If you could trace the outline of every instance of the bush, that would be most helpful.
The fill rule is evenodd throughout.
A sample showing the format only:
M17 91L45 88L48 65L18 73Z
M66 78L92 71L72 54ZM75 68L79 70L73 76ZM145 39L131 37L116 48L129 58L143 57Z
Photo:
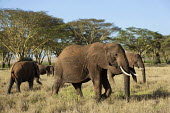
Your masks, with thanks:
M169 60L165 63L170 64L170 60Z

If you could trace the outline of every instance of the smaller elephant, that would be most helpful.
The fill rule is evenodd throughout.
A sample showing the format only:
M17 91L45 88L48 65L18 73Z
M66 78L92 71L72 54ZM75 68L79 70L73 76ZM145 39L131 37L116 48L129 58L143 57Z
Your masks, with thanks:
M37 64L40 72L40 76L41 75L47 74L47 76L50 76L51 73L53 77L54 75L54 67L50 65L43 65Z
M139 67L137 68L141 69L143 78L143 82L146 83L146 77L145 70L145 66L141 56L138 54L127 52L126 51L126 56L128 60L129 64L129 68L132 75L134 81L137 82L137 80L136 76L138 76L135 71L134 67ZM120 68L116 67L112 67L110 66L108 71L108 75L110 79L110 81L111 79L113 83L114 81L113 77L116 75L122 74L122 72Z
M17 86L17 91L20 92L20 86L22 82L26 82L26 80L29 84L29 89L32 90L33 86L33 82L35 77L37 83L42 84L39 80L39 70L37 64L33 61L19 61L15 63L14 63L11 68L11 76L9 85L8 89L7 94L10 94L11 93L11 89L14 83L15 82Z

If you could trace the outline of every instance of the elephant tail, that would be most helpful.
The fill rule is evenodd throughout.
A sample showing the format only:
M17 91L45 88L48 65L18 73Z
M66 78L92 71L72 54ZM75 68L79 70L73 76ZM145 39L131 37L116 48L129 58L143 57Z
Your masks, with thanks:
M17 75L16 77L13 70L11 73L11 77L13 78L17 78Z
M14 68L17 62L15 62L12 66L10 72L11 70L11 77L13 78L17 78L14 73Z

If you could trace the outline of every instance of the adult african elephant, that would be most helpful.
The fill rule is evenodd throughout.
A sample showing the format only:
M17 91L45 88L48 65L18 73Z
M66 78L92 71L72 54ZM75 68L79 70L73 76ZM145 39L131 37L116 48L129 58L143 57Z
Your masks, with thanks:
M37 64L39 69L40 75L47 74L47 76L50 76L50 74L54 75L54 67L50 65L43 65Z
M145 70L145 66L141 56L138 54L129 52L125 52L126 54L126 56L128 60L130 68L130 71L132 75L134 81L137 82L137 78L136 77L137 75L135 70L134 67L139 67L137 68L141 69L142 72L143 82L146 83L146 77ZM108 75L110 79L110 81L111 79L113 83L114 81L113 77L116 75L121 74L122 74L122 72L120 68L118 67L112 67L110 66L108 71Z
M107 70L109 66L114 66L115 64L119 66L128 75L124 75L124 79L125 93L127 101L129 101L130 93L130 78L128 73L130 73L129 66L124 50L120 44L113 44L115 43L105 44L97 42L89 45L72 45L65 48L59 56L55 64L55 71L54 73L55 77L55 81L52 89L54 94L58 94L59 89L62 84L67 83L72 83L72 84L77 91L80 96L82 96L81 87L82 83L89 81L91 79L93 83L95 94L96 100L100 102L101 96L101 90L102 84L106 92L103 95L106 97L110 96L111 92L111 88L107 78Z
M7 94L10 94L12 86L13 86L14 82L16 83L17 87L17 91L20 92L20 86L22 82L26 82L26 80L29 84L29 89L32 90L33 86L33 81L35 77L37 83L42 84L39 80L39 70L37 64L33 61L19 61L15 63L14 63L11 68L11 74L10 81L8 89Z

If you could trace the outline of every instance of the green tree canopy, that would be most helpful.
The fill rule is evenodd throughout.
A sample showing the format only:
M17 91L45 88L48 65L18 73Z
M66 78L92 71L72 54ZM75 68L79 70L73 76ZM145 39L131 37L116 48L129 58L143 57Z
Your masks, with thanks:
M107 40L113 33L118 31L121 29L119 28L112 23L108 23L104 21L106 20L100 19L80 19L76 21L74 21L67 23L68 27L72 34L73 40L74 43L79 44L90 44L95 42L99 42Z
M141 55L145 50L147 50L152 42L153 36L153 32L149 30L145 29L138 28L134 27L128 27L130 28L126 28L126 30L121 30L118 35L114 40L116 40L118 42L122 44L128 49L132 51L135 51Z
M163 36L163 38L161 42L161 46L160 51L162 55L164 60L166 63L170 63L170 35L166 36Z
M26 57L26 55L33 52L38 48L43 45L47 42L53 38L59 37L60 35L58 31L60 31L60 25L64 24L62 19L49 16L44 12L38 12L28 11L18 10L20 9L15 10L5 9L1 9L0 12L0 31L2 32L2 36L0 37L3 45L11 51L17 58Z

